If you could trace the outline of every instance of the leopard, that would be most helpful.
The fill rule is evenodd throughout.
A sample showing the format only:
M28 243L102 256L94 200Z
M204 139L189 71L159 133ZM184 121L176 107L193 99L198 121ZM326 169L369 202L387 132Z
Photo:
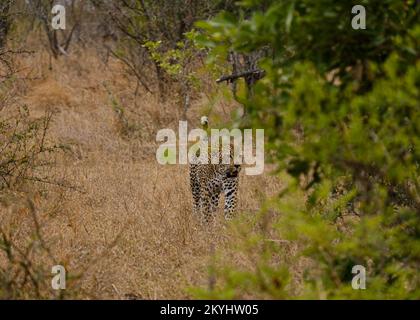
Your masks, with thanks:
M226 164L222 163L222 152L219 152L219 164L212 164L210 160L211 154L209 151L209 159L208 163L190 163L190 184L193 200L193 212L206 224L212 220L219 205L220 194L224 193L224 218L227 220L232 220L236 210L238 199L239 175L242 165L233 163L233 146L231 143L229 147L230 157L230 163ZM205 129L208 125L208 117L201 117L201 124Z

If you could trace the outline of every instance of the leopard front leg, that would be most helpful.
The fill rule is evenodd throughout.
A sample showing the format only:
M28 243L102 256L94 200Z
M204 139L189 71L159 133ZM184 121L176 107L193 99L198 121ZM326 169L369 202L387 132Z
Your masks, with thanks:
M226 178L223 182L222 187L225 197L224 215L226 220L231 220L234 216L234 214L236 210L237 203L238 183L238 177L233 177L229 178Z
M199 181L197 175L197 165L191 163L190 168L190 184L193 200L193 213L198 214L200 213L200 186Z
M209 223L214 217L214 213L217 209L219 201L221 190L221 184L213 181L207 183L202 190L200 201L200 205L202 212L202 216L205 223Z
M202 189L201 192L199 201L200 213L200 217L202 220L202 222L207 224L211 219L212 215L210 211L210 205L211 207L210 200L208 194L209 194L208 190Z

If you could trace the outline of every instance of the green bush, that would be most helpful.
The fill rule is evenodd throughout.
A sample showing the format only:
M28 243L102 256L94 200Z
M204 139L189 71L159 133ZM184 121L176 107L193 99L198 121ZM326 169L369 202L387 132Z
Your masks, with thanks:
M287 188L269 202L259 217L250 222L238 222L236 228L244 234L244 244L239 250L253 254L254 268L242 268L224 263L214 265L212 270L220 279L215 289L197 290L197 297L228 298L244 298L250 296L265 298L309 298L420 299L420 193L419 165L420 155L420 110L419 100L420 69L419 50L420 28L417 2L392 0L336 1L289 0L274 1L266 11L255 10L248 20L238 20L225 13L210 21L198 25L206 31L202 41L212 49L212 54L220 58L230 50L248 52L268 45L274 54L260 63L268 75L254 86L254 94L246 101L247 117L243 119L243 127L265 128L269 160L277 165L279 174L287 174ZM351 29L351 7L356 4L365 5L367 13L367 30ZM354 265L363 265L367 271L366 290L354 290L351 285ZM242 5L252 9L255 1L243 1Z

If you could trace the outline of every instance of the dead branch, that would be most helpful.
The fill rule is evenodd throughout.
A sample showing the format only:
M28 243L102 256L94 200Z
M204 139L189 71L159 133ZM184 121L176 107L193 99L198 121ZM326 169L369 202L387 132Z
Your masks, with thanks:
M257 69L229 75L225 75L216 80L216 83L220 83L225 81L228 83L232 83L238 79L241 78L250 78L252 77L255 81L260 79L264 77L266 73L264 70Z

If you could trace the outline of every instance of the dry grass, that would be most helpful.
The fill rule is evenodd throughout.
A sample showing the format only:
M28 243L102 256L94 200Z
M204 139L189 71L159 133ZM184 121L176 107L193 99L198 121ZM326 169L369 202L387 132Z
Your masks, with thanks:
M186 288L193 286L205 286L210 282L207 270L215 252L222 252L234 262L248 264L246 258L234 252L229 244L237 240L229 225L236 222L226 223L219 212L215 224L209 228L202 227L192 215L187 165L159 166L155 159L154 136L163 127L176 127L179 115L171 101L161 104L152 95L141 92L134 96L135 86L132 79L127 78L121 65L111 60L108 66L103 65L94 54L84 54L83 58L74 54L53 64L53 70L49 70L44 54L38 53L22 62L31 68L35 80L27 82L15 104L27 104L33 115L41 114L47 109L55 110L49 140L68 146L69 153L55 155L55 167L47 169L56 181L75 186L75 190L52 185L36 186L42 190L34 195L44 238L56 260L64 264L70 275L82 274L82 278L69 279L68 290L79 290L76 297L122 299L132 296L145 299L191 298ZM242 171L240 186L239 210L253 216L265 198L281 190L281 181L267 174L260 176L245 176ZM188 119L198 119L206 98L195 99ZM213 111L226 118L232 107L220 101ZM9 209L9 213L24 224L30 217L24 209L16 216L16 211ZM14 224L13 230L30 235L30 231L19 230L19 224ZM123 111L123 116L113 107L113 100ZM129 134L122 132L125 127Z

